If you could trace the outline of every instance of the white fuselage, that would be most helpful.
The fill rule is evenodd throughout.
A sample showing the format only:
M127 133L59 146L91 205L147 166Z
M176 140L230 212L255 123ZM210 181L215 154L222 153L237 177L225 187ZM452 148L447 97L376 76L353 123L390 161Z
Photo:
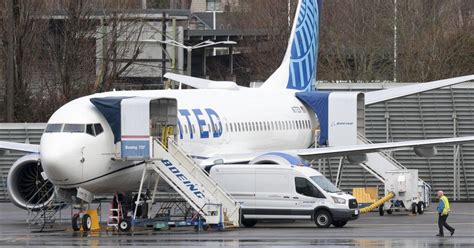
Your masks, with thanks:
M100 124L104 131L96 136L81 132L45 132L41 138L40 154L42 165L47 176L56 186L64 188L82 187L94 193L136 190L138 185L143 167L141 161L113 161L116 149L112 131L106 119L90 101L91 98L118 96L131 96L172 98L177 99L179 126L176 138L180 146L189 154L197 159L204 159L220 154L246 153L308 148L313 142L315 129L319 125L313 112L305 107L295 96L295 90L281 90L249 89L244 88L239 90L164 90L142 91L119 91L96 94L77 99L65 105L55 112L47 124Z

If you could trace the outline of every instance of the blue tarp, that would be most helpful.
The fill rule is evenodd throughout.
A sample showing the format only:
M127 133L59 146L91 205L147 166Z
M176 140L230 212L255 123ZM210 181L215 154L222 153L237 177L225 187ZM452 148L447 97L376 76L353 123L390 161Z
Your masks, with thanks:
M310 92L300 92L296 93L296 97L301 101L309 106L316 114L319 120L320 124L320 135L318 145L327 145L328 141L328 100L330 92L312 91Z
M91 98L90 100L94 105L103 115L108 122L111 128L114 135L114 143L120 142L121 138L121 100L131 97L105 97L103 98Z

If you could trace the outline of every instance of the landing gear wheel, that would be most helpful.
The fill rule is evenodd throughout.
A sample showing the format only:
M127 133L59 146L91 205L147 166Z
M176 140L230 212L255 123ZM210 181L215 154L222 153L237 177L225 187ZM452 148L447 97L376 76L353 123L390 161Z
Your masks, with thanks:
M257 220L251 219L243 219L242 221L242 225L246 227L252 227L256 225L257 224Z
M123 219L119 222L118 229L123 232L128 232L130 230L131 224L130 218L125 218Z
M321 228L328 228L332 223L332 217L330 213L326 210L319 210L319 211L315 213L315 219L314 217L315 223L316 225Z
M340 228L341 228L347 224L347 221L335 221L332 223L335 227Z
M72 218L72 222L71 222L73 230L75 231L79 231L80 229L79 219L79 215L77 214L75 214Z
M412 205L411 210L412 214L416 214L417 204L416 203L412 203Z
M388 209L387 212L390 216L393 212L393 210L392 209Z
M379 214L380 216L384 216L384 212L383 205L382 205L380 206L379 207Z
M82 218L82 226L84 231L90 231L92 224L92 220L90 215L86 214L84 214Z
M417 206L417 210L418 214L422 214L424 213L424 209L425 207L424 202L420 201L421 202L418 202Z

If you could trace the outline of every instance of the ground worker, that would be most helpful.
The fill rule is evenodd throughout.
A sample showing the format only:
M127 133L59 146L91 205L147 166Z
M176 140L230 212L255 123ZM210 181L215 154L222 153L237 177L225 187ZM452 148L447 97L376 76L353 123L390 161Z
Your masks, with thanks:
M446 227L450 232L451 236L455 233L455 229L447 224L447 219L449 214L450 208L449 202L447 197L445 196L444 195L443 191L439 191L438 190L437 195L439 199L439 203L437 207L437 211L439 214L438 222L439 232L436 236L440 237L444 237L443 227Z

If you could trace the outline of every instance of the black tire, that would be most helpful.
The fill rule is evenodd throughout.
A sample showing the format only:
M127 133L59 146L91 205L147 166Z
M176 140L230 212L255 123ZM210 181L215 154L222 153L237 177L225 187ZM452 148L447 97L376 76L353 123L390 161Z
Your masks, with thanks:
M382 205L380 206L379 207L379 214L380 216L384 216L384 212L383 205Z
M92 220L90 215L86 214L84 214L82 218L82 226L84 231L90 231L92 224Z
M412 214L416 214L417 204L416 203L412 203L412 205L411 210Z
M253 219L243 219L242 221L242 225L248 228L251 227L255 226L257 224L257 220Z
M417 207L417 211L419 215L420 213L420 215L424 213L425 206L424 202L420 201L419 203L418 201Z
M332 223L335 227L340 228L341 228L347 224L347 221L335 221Z
M130 230L131 226L131 222L129 218L125 218L123 219L119 222L118 229L123 232L128 232Z
M320 210L316 212L314 218L315 224L320 228L328 228L332 223L332 217L330 213L326 210Z
M393 212L393 210L392 209L388 209L387 212L390 216Z
M72 218L72 222L71 222L73 230L75 231L79 231L80 229L79 215L75 214Z

